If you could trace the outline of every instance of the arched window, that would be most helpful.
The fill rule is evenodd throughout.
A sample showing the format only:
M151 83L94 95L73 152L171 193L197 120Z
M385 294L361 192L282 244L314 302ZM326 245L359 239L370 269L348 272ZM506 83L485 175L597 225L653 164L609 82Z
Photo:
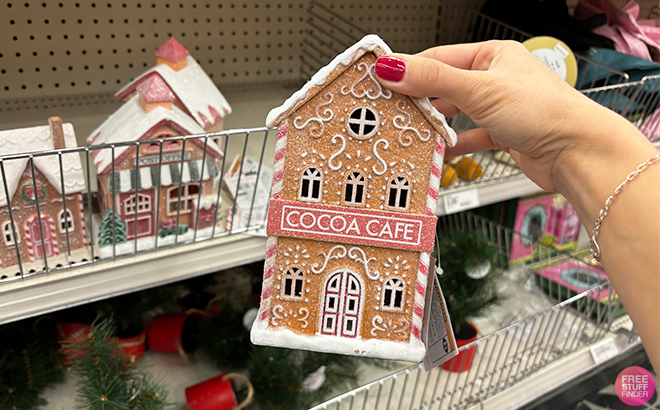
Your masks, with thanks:
M151 196L143 194L138 194L137 207L137 212L140 213L147 212L151 211ZM131 215L135 214L136 210L135 195L132 195L124 201L125 211L125 215Z
M408 206L410 194L410 184L406 177L398 176L391 180L389 188L388 202L387 203L388 207L393 208L405 210Z
M345 184L344 189L344 203L348 204L352 204L361 205L365 203L365 195L366 181L364 175L359 172L351 172L348 177Z
M402 309L403 305L404 285L403 281L397 278L391 278L385 282L382 302L383 308L390 309L398 310Z
M2 230L5 243L8 246L12 246L21 241L20 233L17 228L16 224L14 224L14 230L18 236L17 241L14 240L14 236L12 230L11 221L5 221L2 226Z
M375 111L366 107L360 107L353 110L347 120L349 133L355 138L364 140L369 138L377 132L378 126L378 118Z
M322 175L320 170L313 167L311 167L304 170L302 174L299 196L300 200L320 202L321 194L321 187Z
M287 297L298 299L302 299L303 295L304 278L304 274L302 270L296 267L292 267L287 269L284 275L283 280L283 295Z
M67 232L71 233L74 228L73 214L68 208L65 214L64 210L60 211L58 217L59 227L60 233L66 234Z

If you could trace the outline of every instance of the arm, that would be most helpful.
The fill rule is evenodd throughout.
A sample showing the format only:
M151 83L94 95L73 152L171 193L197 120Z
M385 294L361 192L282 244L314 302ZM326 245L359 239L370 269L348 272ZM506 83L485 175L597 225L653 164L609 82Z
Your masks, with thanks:
M481 128L460 133L457 147L447 150L447 155L456 155L493 148L500 148L510 153L526 175L543 189L562 193L575 208L581 221L590 232L606 200L636 167L658 153L657 149L628 121L585 97L568 85L517 42L490 42L432 48L416 55L394 55L378 58L376 72L384 86L402 93L419 97L440 97L432 104L448 117L462 112L471 117ZM637 328L654 368L660 369L660 163L649 167L625 187L615 200L600 229L601 260L621 300Z

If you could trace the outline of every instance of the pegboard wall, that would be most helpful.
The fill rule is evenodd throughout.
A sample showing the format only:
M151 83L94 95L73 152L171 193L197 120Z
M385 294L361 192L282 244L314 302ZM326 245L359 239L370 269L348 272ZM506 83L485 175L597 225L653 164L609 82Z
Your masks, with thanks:
M277 1L133 0L39 0L0 0L0 100L27 98L97 94L105 98L155 63L154 50L170 36L177 38L193 55L217 84L284 82L299 79L301 46L304 40L309 2L302 0ZM384 0L365 2L338 0L323 5L367 31L380 34L396 51L411 52L429 47L434 43L439 0L407 2L399 0Z

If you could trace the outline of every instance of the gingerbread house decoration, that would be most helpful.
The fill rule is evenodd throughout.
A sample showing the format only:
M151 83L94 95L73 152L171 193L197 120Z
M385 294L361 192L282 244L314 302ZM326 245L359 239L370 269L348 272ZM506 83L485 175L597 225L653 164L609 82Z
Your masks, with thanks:
M159 233L162 237L184 226L187 230L210 228L216 219L215 214L217 195L213 195L215 179L219 173L219 162L223 156L221 150L211 138L192 138L184 140L149 141L169 137L204 133L204 129L176 104L177 97L161 77L153 76L139 84L136 93L88 137L88 145L106 145L121 142L138 142L139 150L133 145L118 145L113 149L95 149L91 151L98 170L98 190L101 212L111 209L119 215L125 224L127 239L149 237Z
M86 246L83 195L86 188L79 153L71 152L60 155L35 156L31 159L24 157L20 159L10 159L3 162L4 177L0 179L0 228L2 232L2 246L0 246L0 267L6 267L18 264L18 254L22 263L33 262L63 254ZM29 128L0 131L0 156L22 153L28 151L43 151L77 147L73 126L69 124L63 124L59 117L49 118L49 125Z
M231 112L231 108L226 99L198 63L182 45L171 36L162 46L155 51L157 58L157 65L139 76L116 93L115 100L127 102L137 93L138 86L145 81L153 77L158 77L168 85L176 97L173 102L179 109L190 116L207 132L215 132L223 130L223 118Z
M251 332L252 343L420 362L425 351L421 336L427 278L430 269L429 254L433 248L436 220L435 213L445 144L455 145L456 135L428 100L401 95L381 86L374 73L376 57L392 52L378 36L369 35L338 56L281 106L272 110L267 117L267 127L278 126L272 194L269 206L267 247L260 310Z

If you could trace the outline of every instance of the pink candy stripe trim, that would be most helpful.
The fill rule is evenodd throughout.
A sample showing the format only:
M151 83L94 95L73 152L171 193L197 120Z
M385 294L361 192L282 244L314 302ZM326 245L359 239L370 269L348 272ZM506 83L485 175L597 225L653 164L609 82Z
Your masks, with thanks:
M411 331L412 335L418 339L420 338L421 334L420 328L416 325L412 325L412 327Z
M430 186L428 191L428 195L431 197L435 200L437 200L438 196L438 192L435 188Z
M274 160L276 162L278 162L284 159L285 153L285 149L281 149L275 153Z
M441 174L441 169L437 166L439 165L433 164L432 167L432 174L437 177L440 178Z
M262 295L262 300L266 300L266 299L270 298L270 297L272 293L273 288L272 286L266 289L265 289Z
M414 303L413 311L415 315L419 317L423 316L423 310L421 306L417 303Z
M285 124L278 129L276 139L280 139L286 135L287 133L287 127Z
M420 261L418 265L418 268L421 273L425 276L429 275L428 274L428 265L427 265L422 261Z
M275 268L273 267L269 267L265 272L263 276L264 281L265 280L269 278L273 275Z
M423 285L418 281L417 280L415 288L417 293L424 297L425 295L425 289Z

